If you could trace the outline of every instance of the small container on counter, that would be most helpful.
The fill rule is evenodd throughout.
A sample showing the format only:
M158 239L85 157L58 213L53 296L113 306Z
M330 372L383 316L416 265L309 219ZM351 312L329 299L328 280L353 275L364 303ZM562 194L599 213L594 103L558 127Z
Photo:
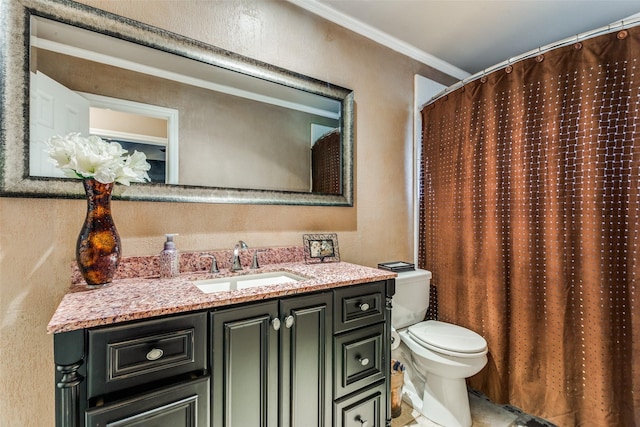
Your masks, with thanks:
M171 278L176 277L180 274L179 267L179 255L174 242L173 238L179 234L165 234L167 240L164 244L164 250L160 254L160 278Z

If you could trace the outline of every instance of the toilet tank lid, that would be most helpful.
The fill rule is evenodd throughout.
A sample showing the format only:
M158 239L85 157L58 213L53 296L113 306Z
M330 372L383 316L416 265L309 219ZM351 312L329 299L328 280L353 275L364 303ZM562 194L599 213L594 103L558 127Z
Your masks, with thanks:
M431 279L432 275L431 271L420 269L415 269L415 270L396 273L398 274L397 280L403 280L416 278L420 278Z
M460 326L434 320L424 321L412 326L408 328L410 335L428 345L444 350L459 353L464 353L471 354L483 352L487 349L487 342L482 336L470 330Z

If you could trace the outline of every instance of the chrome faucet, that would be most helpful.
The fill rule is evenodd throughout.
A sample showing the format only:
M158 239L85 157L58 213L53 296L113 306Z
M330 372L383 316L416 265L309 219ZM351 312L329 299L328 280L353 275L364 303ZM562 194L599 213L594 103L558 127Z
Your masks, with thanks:
M240 240L236 243L233 252L232 266L231 269L233 271L239 271L243 269L239 256L240 250L244 250L248 249L248 246L244 241Z

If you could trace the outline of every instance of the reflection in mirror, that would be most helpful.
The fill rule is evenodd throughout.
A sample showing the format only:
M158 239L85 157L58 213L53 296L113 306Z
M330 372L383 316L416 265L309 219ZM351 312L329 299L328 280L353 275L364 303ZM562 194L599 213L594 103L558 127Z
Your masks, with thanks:
M279 87L267 87L265 93L246 92L242 88L218 85L215 90L209 89L208 82L199 78L207 71L178 70L167 73L171 66L164 64L175 59L168 53L162 63L144 62L149 57L148 48L39 17L31 17L31 70L36 73L32 80L31 93L36 93L31 115L31 151L41 141L53 135L76 131L87 132L129 145L133 143L149 145L148 151L157 153L159 147L169 151L166 138L167 128L158 130L165 136L155 141L157 131L147 125L143 111L155 108L176 110L179 118L178 140L182 141L178 155L165 160L165 173L177 160L179 173L176 179L165 183L204 186L309 192L316 187L340 191L320 182L312 183L311 151L322 157L326 152L313 149L312 128L322 126L330 132L339 129L340 101L308 95L302 104L287 99L277 92ZM140 111L128 110L139 117L128 122L129 129L123 130L123 116L113 114L100 124L92 123L96 116L87 112L96 105L85 95L110 98L116 111L125 111L116 107L117 102L139 104ZM48 107L68 114L51 114ZM41 119L55 116L59 123ZM87 39L92 40L90 53L86 48ZM31 170L41 170L39 166L30 164ZM192 67L211 66L196 62Z
M24 124L26 144L24 148L25 169L20 179L3 183L2 195L11 194L11 187L26 195L76 197L82 194L49 163L43 149L43 141L50 136L76 132L99 135L105 139L118 141L128 150L144 151L152 166L152 183L135 185L115 193L114 198L145 200L167 200L222 203L268 203L352 206L352 159L353 93L348 90L235 55L217 48L82 5L64 1L51 11L51 3L36 1L44 10L30 9L29 52L25 66L29 76L29 120ZM99 22L100 28L88 27L85 22ZM2 5L17 14L20 8ZM4 176L11 178L10 168L4 168ZM118 34L117 38L105 34Z

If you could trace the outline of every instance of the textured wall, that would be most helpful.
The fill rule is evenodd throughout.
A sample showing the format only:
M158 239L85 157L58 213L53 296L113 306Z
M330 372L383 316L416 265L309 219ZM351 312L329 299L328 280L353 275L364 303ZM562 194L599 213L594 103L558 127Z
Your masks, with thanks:
M400 259L411 260L413 255L413 208L411 183L413 75L417 73L448 84L452 81L421 64L321 19L284 1L90 1L84 2L263 61L355 90L355 206L351 208L191 204L114 201L112 210L121 236L124 256L153 254L162 250L163 232L181 233L176 242L184 250L231 248L237 239L243 239L251 246L273 246L301 244L303 232L338 232L341 257L347 261L373 266L379 262ZM54 418L52 337L45 332L46 325L69 284L69 265L74 257L75 242L85 214L85 201L68 200L0 198L0 386L0 426L53 426Z

